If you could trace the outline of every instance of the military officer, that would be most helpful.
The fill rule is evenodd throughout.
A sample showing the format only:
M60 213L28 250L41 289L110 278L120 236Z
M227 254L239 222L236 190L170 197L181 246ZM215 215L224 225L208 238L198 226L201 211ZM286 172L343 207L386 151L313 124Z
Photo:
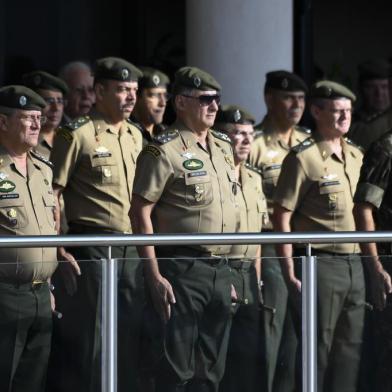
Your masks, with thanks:
M49 280L57 265L56 248L0 248L0 348L1 352L0 367L0 391L43 392L45 388L46 371L49 357L52 325L52 310ZM54 207L55 201L51 184L52 173L49 161L31 151L38 143L42 111L46 105L45 101L33 91L23 86L7 86L0 89L0 234L9 236L20 235L55 235Z
M359 176L362 154L360 149L344 138L350 126L352 107L355 97L349 89L337 83L329 81L321 81L312 86L310 111L316 122L316 131L313 137L294 147L284 160L275 193L275 200L273 217L275 230L283 232L298 231L355 231L355 226L352 211L354 195ZM358 244L317 244L313 246L312 253L317 256L318 324L318 391L356 391L358 378L364 320L365 286ZM303 249L297 249L295 253L291 244L277 245L278 254L282 259L282 268L291 298L297 305L301 288L301 282L294 264L293 256L304 254Z
M140 67L143 75L139 82L138 96L134 110L132 113L131 119L140 130L142 132L144 145L151 141L153 136L156 136L165 129L165 127L162 122L168 100L169 99L168 88L170 81L167 75L156 69L149 67Z
M45 121L41 126L39 144L35 147L35 151L49 159L51 148L52 150L53 141L56 131L62 119L64 108L64 97L68 91L66 84L61 79L43 71L33 71L33 72L23 75L23 83L41 96L47 104L43 111L43 115L45 116Z
M304 81L297 75L287 71L278 70L267 73L264 91L264 97L268 111L262 123L258 125L249 160L251 164L261 170L263 175L263 189L267 198L269 213L272 214L272 207L274 191L281 171L281 164L290 149L309 137L310 131L298 125L304 112L307 87ZM265 244L263 248L263 267L265 316L264 321L264 329L266 349L267 379L268 391L292 391L294 382L295 351L297 342L290 314L287 310L287 291L273 245ZM268 223L262 227L264 231L272 231L272 223Z
M260 370L262 361L261 352L262 345L261 341L260 314L259 309L262 285L261 276L261 245L233 245L229 255L229 264L233 274L233 281L238 297L239 306L236 310L231 329L225 374L219 389L226 392L242 390L252 392L261 387L261 383L265 381ZM252 115L242 108L235 105L222 105L217 115L214 127L230 137L233 148L236 178L238 185L236 197L240 213L240 221L239 232L261 232L262 222L266 223L268 216L266 199L262 190L262 179L259 170L246 163L254 136L253 125L255 121Z
M392 112L390 109L390 94L391 90L390 83L391 70L390 65L386 60L379 59L375 59L360 64L358 67L359 75L359 90L362 96L362 105L355 113L349 135L351 139L364 148L367 149L373 141L377 140L382 135L388 131L392 126Z
M135 233L219 233L236 231L238 221L235 195L237 188L232 151L229 137L211 130L218 108L221 87L211 75L195 67L183 67L176 72L173 90L177 121L144 148L138 160L134 184L131 215ZM162 340L155 351L156 361L150 360L151 365L156 367L156 391L213 390L223 375L231 316L231 275L226 256L230 251L230 245L201 245L187 246L183 245L174 247L159 247L147 246L139 248L139 255L147 260L145 264L145 276L155 315L160 315Z
M88 114L92 108L95 102L95 94L93 85L94 81L91 68L87 63L79 61L73 61L64 65L59 72L59 76L67 85L69 90L66 96L66 104L64 110L64 118L63 123L65 124L80 117Z
M391 377L392 373L391 359L392 353L390 343L392 339L391 330L391 318L390 295L392 291L391 277L392 267L390 260L391 250L391 243L361 243L361 249L364 256L364 263L368 271L371 299L377 311L372 312L371 325L374 331L375 340L370 340L375 356L368 353L369 361L368 368L373 365L374 389L382 392L390 391L392 387ZM391 230L392 215L391 192L392 133L391 130L374 143L365 154L357 189L354 198L355 205L354 214L357 229L362 231Z
M123 59L109 57L97 60L94 77L96 100L96 109L87 116L81 117L58 130L51 155L54 163L53 183L56 196L64 195L65 208L70 234L100 234L131 233L130 206L136 161L142 146L142 137L140 131L128 121L136 100L136 93L141 72L138 68ZM101 378L100 361L100 333L101 258L107 258L107 248L103 247L72 248L71 253L78 260L89 260L89 262L80 262L81 275L77 279L77 290L71 298L64 293L64 314L69 313L68 325L61 323L63 338L73 342L71 347L66 347L64 341L61 351L67 367L62 380L56 382L65 390L83 391L98 390ZM118 287L119 293L118 345L119 349L118 372L120 390L134 390L136 386L136 367L143 296L143 281L136 251L133 247L115 247L112 252L112 258L120 258ZM62 256L72 261L70 253L62 252Z

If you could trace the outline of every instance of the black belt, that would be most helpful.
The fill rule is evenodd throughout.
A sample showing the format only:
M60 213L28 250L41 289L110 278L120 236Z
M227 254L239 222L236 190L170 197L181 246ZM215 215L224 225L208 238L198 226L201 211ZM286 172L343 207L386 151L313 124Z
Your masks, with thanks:
M187 257L196 258L211 265L216 265L227 262L227 258L226 255L218 255L211 252L207 252L195 249L188 247L179 247L161 246L156 248L156 253L158 258L176 258Z
M93 226L84 225L76 223L69 223L69 227L68 234L104 234L108 235L113 234L131 234L129 233L128 233L117 231L112 230L108 228L103 227Z
M252 266L253 265L252 260L248 259L240 259L242 260L236 259L229 259L228 263L231 268L242 270L249 270Z

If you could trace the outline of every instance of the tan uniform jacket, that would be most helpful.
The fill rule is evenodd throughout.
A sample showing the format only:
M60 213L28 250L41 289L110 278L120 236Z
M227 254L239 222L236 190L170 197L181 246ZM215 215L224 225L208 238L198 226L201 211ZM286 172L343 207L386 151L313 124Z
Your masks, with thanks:
M359 177L363 154L359 148L342 139L344 161L340 160L331 150L328 144L317 135L309 139L292 150L283 162L282 172L275 193L275 202L287 209L294 212L292 219L292 231L355 231L355 225L352 212L353 206L353 198ZM357 244L314 244L313 248L340 253L358 253L359 249Z
M154 209L152 218L155 232L162 233L231 233L236 231L239 219L235 201L235 194L237 186L234 170L232 151L229 138L219 133L209 130L207 140L210 154L199 144L193 132L188 129L178 121L156 138L154 142L145 147L138 160L134 185L134 193L156 204ZM197 249L216 254L227 254L232 246L227 245L193 246Z
M281 170L282 163L284 159L289 152L291 147L294 147L309 137L311 132L304 128L296 126L291 134L289 146L285 143L273 132L268 129L268 121L264 120L259 129L258 135L252 145L249 161L251 165L262 171L263 181L263 190L267 199L269 213L272 214L272 205L274 196L274 192ZM265 228L271 229L273 224L269 223Z
M42 135L40 135L38 144L34 149L36 152L47 159L51 158L50 157L51 152L52 148Z
M262 188L262 178L260 173L258 173L256 169L247 164L242 164L240 168L240 182L237 193L236 198L240 214L240 222L238 232L260 232L263 225L267 223L268 219L267 203ZM231 257L240 258L256 258L257 250L260 245L239 245L233 245L230 254Z
M142 138L139 130L124 119L120 132L105 122L100 113L93 113L88 117L83 117L68 125L59 129L54 142L51 156L54 166L54 183L64 188L64 197L66 214L69 224L76 224L116 232L131 232L129 213L136 161L142 147Z
M27 166L27 178L20 172L6 150L0 146L0 235L55 235L54 209L55 203L51 182L52 176L52 170L43 160L32 154L28 153ZM0 281L8 280L21 283L27 283L36 280L45 280L51 276L57 266L56 248L0 248Z
M374 117L368 121L361 121L353 124L350 130L350 138L357 144L367 150L373 142L378 139L387 132L392 129L392 108L391 108L379 115Z

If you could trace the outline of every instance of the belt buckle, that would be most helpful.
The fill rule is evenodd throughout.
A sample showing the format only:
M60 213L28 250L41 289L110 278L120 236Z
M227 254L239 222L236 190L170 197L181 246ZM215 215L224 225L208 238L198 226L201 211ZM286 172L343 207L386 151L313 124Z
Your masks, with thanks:
M36 289L40 287L44 282L40 280L34 280L31 284L32 289Z

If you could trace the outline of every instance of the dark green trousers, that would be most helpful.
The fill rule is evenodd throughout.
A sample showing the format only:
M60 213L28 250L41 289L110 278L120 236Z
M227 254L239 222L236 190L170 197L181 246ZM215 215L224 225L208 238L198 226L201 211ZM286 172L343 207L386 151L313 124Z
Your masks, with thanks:
M362 263L358 255L352 255L347 257L318 252L317 256L318 296L318 392L356 392L358 385L359 369L363 336L365 309L365 287Z
M45 389L46 375L51 343L52 317L49 288L46 283L34 288L27 284L19 286L0 282L0 392L43 392Z
M189 257L160 260L159 264L161 273L172 285L176 301L171 308L171 316L166 326L161 322L151 304L146 310L147 315L144 327L149 336L149 343L143 351L145 365L150 367L156 378L156 392L184 390L188 391L199 390L214 391L223 375L232 316L231 295L231 273L226 260L222 259L213 263Z
M263 312L260 309L256 271L252 262L249 261L240 266L236 259L233 264L229 263L232 273L232 281L237 293L239 303L234 306L234 315L230 335L225 373L220 385L220 392L247 392L262 391L262 383L265 382L265 376L262 371L263 367L262 348L262 330L261 325Z
M87 247L83 248L74 248L68 249L79 262L83 274L78 279L78 289L75 295L71 297L65 291L60 273L55 277L57 309L63 313L63 319L55 321L51 367L49 369L49 385L48 392L99 392L101 388L101 304L102 264L99 260L107 257L107 247ZM118 259L118 392L136 391L138 383L139 348L143 306L145 301L142 268L135 249L131 247L113 247L112 252L112 258Z
M296 353L298 341L293 324L291 311L288 310L288 291L281 270L280 263L275 250L275 245L263 245L262 272L262 276L264 283L264 336L263 341L265 348L265 358L263 362L266 366L266 392L292 392L295 387L295 379Z

